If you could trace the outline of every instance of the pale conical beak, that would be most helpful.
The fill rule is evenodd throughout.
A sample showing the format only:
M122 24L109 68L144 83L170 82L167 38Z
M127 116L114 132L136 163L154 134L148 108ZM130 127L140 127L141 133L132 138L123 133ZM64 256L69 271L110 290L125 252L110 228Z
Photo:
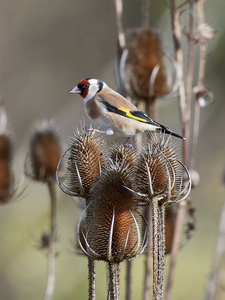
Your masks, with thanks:
M78 86L76 86L67 93L81 93L81 91Z

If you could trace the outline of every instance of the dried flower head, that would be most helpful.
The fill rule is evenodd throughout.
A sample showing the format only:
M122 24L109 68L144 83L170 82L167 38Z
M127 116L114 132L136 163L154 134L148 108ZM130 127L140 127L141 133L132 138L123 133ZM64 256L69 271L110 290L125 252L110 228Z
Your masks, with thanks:
M152 96L168 94L171 90L169 79L172 76L167 76L169 65L166 64L165 55L162 50L161 42L159 33L151 29L145 28L138 28L128 32L126 39L126 49L121 58L120 71L122 80L124 81L124 85L128 93L132 92L133 96L144 99L147 99Z
M82 130L82 132L77 130L73 137L70 141L70 146L61 159L60 163L64 157L66 157L67 163L67 171L65 175L63 181L57 177L60 188L66 193L73 196L87 197L91 189L94 185L99 177L104 164L105 158L105 142L100 134L94 131L90 131Z
M191 186L189 172L179 159L178 151L170 136L166 139L164 134L159 135L151 134L149 139L146 144L147 145L139 159L137 170L137 184L139 192L146 196L152 202L153 197L162 204L164 203L169 204L173 202L178 202L185 198L189 194ZM184 170L187 175L186 179L187 183L183 180L183 174Z
M90 196L89 203L86 210L87 232L85 236L78 225L78 242L82 233L85 240L86 248L82 247L80 242L80 246L85 253L94 259L103 260L110 262L118 262L135 257L141 253L145 247L147 239L147 232L143 233L141 227L142 218L137 207L137 202L131 190L134 176L132 167L123 167L120 162L115 163L111 162L101 175L100 178L91 191Z
M19 185L14 183L14 180L13 175L11 170L12 154L12 144L10 136L8 132L7 131L7 116L3 106L1 104L0 109L0 202L1 204L5 204L14 199L18 197L19 193L15 198L16 193L18 190Z
M57 166L60 158L61 149L58 136L55 129L54 122L45 120L44 121L36 123L35 129L31 135L30 144L30 151L28 156L25 162L25 174L34 180L43 181L43 182L47 181L51 179L55 179Z
M125 143L124 143L120 145L115 145L111 152L110 158L111 158L113 162L120 164L118 165L125 168L128 167L132 168L136 166L137 158L137 153L136 149L132 145Z

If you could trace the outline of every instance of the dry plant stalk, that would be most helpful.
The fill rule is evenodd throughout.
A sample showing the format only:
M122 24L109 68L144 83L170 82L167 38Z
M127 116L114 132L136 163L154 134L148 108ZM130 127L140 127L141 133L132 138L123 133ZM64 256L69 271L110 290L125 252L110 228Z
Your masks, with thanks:
M205 24L204 17L203 0L196 1L190 0L187 2L189 5L189 27L184 32L188 39L188 57L187 62L186 85L184 83L184 67L183 52L184 50L181 43L182 31L182 26L180 20L180 12L176 0L171 0L170 3L173 35L177 68L178 84L178 101L180 113L181 124L183 128L183 134L186 138L186 140L183 144L183 161L189 168L193 168L196 152L199 127L200 109L200 103L204 96L209 96L212 101L213 96L211 92L208 92L204 85L206 58L206 39L213 37L213 31L209 25ZM171 296L171 290L175 264L178 251L180 245L181 229L183 224L186 202L182 202L178 206L173 245L171 252L171 258L165 299L169 300ZM199 70L197 85L198 86L193 89L193 70L195 54L194 51L194 46L199 43L200 47ZM194 119L191 122L191 96L193 91L196 95ZM196 30L194 27L194 17L196 11L198 25ZM192 145L190 145L190 133L192 129L193 137ZM196 174L196 172L192 170L191 174ZM206 105L206 101L204 101L204 105Z
M55 244L57 237L56 227L57 227L56 215L57 211L57 203L55 187L55 176L60 155L61 149L59 141L58 136L55 131L54 122L45 120L44 121L36 123L35 129L31 135L30 144L30 151L25 162L24 168L26 176L27 176L36 181L39 181L47 184L49 190L50 196L50 232L42 236L42 243L45 242L44 248L48 248L48 279L45 296L45 300L50 300L53 296L55 281L55 259L56 253Z

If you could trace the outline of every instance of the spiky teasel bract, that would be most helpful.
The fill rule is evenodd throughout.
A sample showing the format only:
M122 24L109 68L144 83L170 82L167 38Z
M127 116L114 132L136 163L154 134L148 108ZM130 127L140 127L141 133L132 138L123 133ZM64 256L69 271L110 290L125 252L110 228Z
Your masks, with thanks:
M77 130L74 134L69 143L69 147L62 157L60 162L60 164L65 155L67 162L67 170L63 180L57 178L60 188L66 193L73 196L78 196L82 197L87 198L89 194L91 189L94 185L99 177L105 162L105 155L106 147L105 142L101 135L93 130L82 129L81 131Z
M30 142L30 149L29 154L25 162L25 174L34 180L41 181L45 182L51 179L55 180L57 167L61 154L61 148L58 135L55 129L55 125L53 121L42 120L42 121L36 122L35 127L31 135Z
M113 162L117 163L122 167L126 168L127 167L132 168L136 167L137 159L137 151L135 147L127 143L120 144L122 145L115 144L111 151L110 158L111 158Z
M137 28L128 32L126 36L126 42L127 54L126 61L124 67L120 67L125 69L125 76L122 75L122 79L124 77L126 83L125 86L129 86L134 96L145 99L158 94L167 94L169 91L166 70L164 64L163 58L164 54L162 50L161 42L160 37L158 32L154 30L146 28Z
M138 164L137 179L139 191L148 197L151 202L151 197L157 197L161 204L165 203L169 204L173 202L177 202L183 199L189 194L191 186L190 185L190 176L187 169L180 160L179 153L176 145L172 142L172 138L170 136L166 138L164 134L158 135L154 134L150 134L150 138L146 142L146 146L141 155ZM183 182L183 173L185 172L188 178L187 182Z
M80 245L84 252L92 258L95 259L118 263L126 259L130 259L135 257L142 252L145 246L147 238L147 229L142 232L141 225L142 217L139 212L137 206L137 202L134 195L131 190L134 176L133 169L128 166L124 167L118 162L115 163L111 162L104 171L91 191L89 199L90 201L86 209L87 232L85 237L80 230L80 226L78 224L78 241L81 235L85 238L86 246L85 250L80 243Z

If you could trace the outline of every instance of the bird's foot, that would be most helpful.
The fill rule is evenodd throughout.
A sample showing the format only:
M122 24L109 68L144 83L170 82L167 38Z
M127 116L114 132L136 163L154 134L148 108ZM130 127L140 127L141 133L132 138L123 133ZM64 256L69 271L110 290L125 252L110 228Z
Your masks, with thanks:
M127 147L132 147L132 144L129 143L130 139L130 137L127 137L126 139L122 144Z
M90 128L86 128L87 131L91 132L91 135L94 135L96 133L104 133L106 132L98 129Z

